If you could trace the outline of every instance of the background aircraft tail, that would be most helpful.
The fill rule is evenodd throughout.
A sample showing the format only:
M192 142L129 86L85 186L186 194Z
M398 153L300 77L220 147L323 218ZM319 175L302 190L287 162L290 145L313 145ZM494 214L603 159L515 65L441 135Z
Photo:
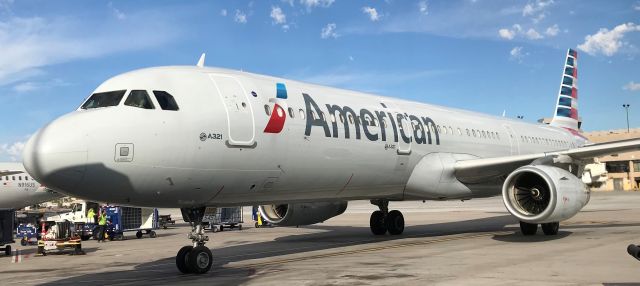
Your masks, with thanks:
M579 132L580 128L578 112L578 99L577 76L577 61L578 55L576 50L568 49L565 62L559 91L554 115L549 125L568 129L573 132Z

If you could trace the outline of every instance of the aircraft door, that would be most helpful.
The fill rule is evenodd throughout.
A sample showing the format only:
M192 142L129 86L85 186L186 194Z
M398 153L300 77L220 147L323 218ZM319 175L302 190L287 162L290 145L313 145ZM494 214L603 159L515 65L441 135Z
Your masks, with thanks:
M404 114L398 113L394 113L398 129L398 146L397 153L401 155L409 155L411 152L412 143L413 139L413 128L409 118ZM404 141L408 138L408 142Z
M227 124L228 144L236 146L251 146L255 144L255 125L253 113L250 101L245 90L240 82L232 76L215 74L209 74L220 97L224 105L227 117Z
M388 131L393 128L397 128L397 134L398 138L397 147L397 154L402 155L409 155L411 152L411 146L413 139L413 131L412 126L410 120L407 115L402 113L396 106L394 102L383 100L379 101L383 107L389 109L386 111L393 115L392 121L390 120L389 124L394 124L395 122L395 127L386 127ZM408 142L404 141L402 134L409 139Z
M503 125L503 126L506 131L507 135L507 139L509 140L510 148L510 154L512 155L516 155L520 153L519 147L519 143L513 130L509 125Z

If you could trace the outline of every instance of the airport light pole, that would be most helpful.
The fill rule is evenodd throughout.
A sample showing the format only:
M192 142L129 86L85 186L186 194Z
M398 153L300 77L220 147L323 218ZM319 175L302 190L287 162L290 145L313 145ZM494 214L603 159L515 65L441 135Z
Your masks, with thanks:
M629 112L630 104L623 104L622 106L625 108L626 112L627 131L628 134L630 132L629 123Z

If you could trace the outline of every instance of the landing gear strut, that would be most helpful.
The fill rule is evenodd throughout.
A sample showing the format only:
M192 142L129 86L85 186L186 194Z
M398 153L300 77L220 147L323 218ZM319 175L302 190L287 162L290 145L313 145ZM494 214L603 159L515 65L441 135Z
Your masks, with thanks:
M371 200L371 203L379 207L380 210L375 211L371 214L370 221L370 227L373 234L378 235L383 235L388 232L392 235L398 235L402 233L404 229L404 218L401 212L397 210L388 211L388 206L389 200Z
M188 238L192 240L193 245L181 247L176 256L176 265L180 272L187 274L187 273L202 274L207 272L210 270L213 260L212 252L204 244L210 239L205 234L204 228L202 224L205 208L199 208L181 209L184 217L189 223L192 229L188 236Z

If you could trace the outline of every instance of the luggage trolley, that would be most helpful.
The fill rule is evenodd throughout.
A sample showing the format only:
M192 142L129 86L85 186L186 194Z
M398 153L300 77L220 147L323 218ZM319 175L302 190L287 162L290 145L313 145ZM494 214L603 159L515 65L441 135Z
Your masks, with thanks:
M211 230L223 231L226 227L231 229L238 228L238 230L242 230L243 216L243 211L242 207L225 207L223 208L207 207L204 214L203 218L203 222L207 223Z
M114 206L108 206L106 209L108 223L106 232L109 240L120 239L120 240L124 239L124 232L129 232L136 231L136 238L142 238L143 234L149 235L150 238L155 238L157 235L154 230L159 229L158 217L158 213L157 209Z

